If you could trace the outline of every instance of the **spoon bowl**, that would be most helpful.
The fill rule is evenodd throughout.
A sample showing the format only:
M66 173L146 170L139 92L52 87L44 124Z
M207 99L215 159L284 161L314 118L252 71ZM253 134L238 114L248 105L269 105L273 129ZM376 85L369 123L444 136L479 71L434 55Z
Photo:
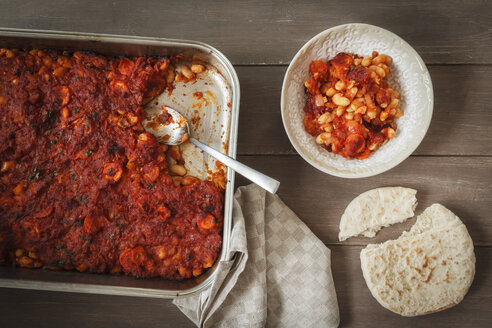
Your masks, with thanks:
M189 137L189 127L186 119L177 111L169 107L160 108L150 107L146 109L146 117L143 121L142 124L146 131L152 133L160 143L171 145L178 145L186 141Z

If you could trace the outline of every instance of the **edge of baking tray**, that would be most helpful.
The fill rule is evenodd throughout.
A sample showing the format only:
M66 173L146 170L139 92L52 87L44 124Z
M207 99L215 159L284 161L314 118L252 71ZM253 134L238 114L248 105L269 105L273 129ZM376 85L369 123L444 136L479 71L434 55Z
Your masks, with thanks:
M217 49L205 43L196 41L150 37L103 34L45 30L8 28L0 27L0 36L35 37L66 40L66 39L86 41L144 43L148 45L164 45L189 47L197 49L214 56L223 66L230 77L231 89L233 93L228 145L228 156L235 158L236 156L240 93L239 80L231 62ZM173 298L183 296L189 296L201 292L212 284L217 271L214 271L210 276L196 286L183 290L166 290L149 288L126 287L79 283L56 282L0 278L0 287L66 292L145 297L164 298ZM223 239L220 261L230 261L230 233L232 226L232 207L233 201L225 203L224 212L224 217L230 217L230 220L224 220ZM225 193L226 199L233 199L234 189L234 170L227 168L227 185Z

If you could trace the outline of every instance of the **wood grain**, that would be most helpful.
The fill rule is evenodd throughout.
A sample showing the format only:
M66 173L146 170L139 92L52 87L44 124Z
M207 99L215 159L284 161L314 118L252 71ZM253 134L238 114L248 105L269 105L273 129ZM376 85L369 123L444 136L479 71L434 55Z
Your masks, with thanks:
M463 2L458 0L424 1L415 0L399 1L384 0L368 3L362 0L344 1L290 1L274 0L230 1L216 0L203 2L199 0L174 2L147 0L137 4L133 1L101 1L97 0L79 1L54 0L45 5L27 0L10 1L0 0L0 20L5 27L31 28L131 35L140 35L184 39L199 40L217 47L235 64L287 64L305 42L323 30L341 24L358 22L377 25L390 30L403 38L419 52L426 63L491 63L492 41L490 18L492 2L480 0Z
M492 183L492 157L411 157L393 169L383 174L372 177L352 180L334 177L317 170L306 162L299 156L238 156L241 161L282 182L281 183L278 195L318 237L326 244L338 244L339 221L348 203L359 194L370 189L386 186L402 186L416 189L419 204L416 210L417 215L433 203L440 203L452 210L466 224L475 245L483 245L492 246L492 221L490 217L490 208L492 208L492 195L489 190ZM368 243L381 242L390 238L396 238L404 229L408 230L415 221L415 219L384 229L372 239L362 237L347 239L342 245L364 245ZM237 175L237 184L242 185L250 183Z
M173 2L158 0L132 1L128 0L100 1L53 0L48 3L25 0L0 0L0 20L3 27L44 29L161 37L196 40L208 43L222 51L236 66L241 85L241 101L238 152L240 160L280 180L279 196L312 230L332 251L332 267L341 315L341 327L492 327L492 287L492 222L490 218L492 174L492 119L490 86L492 82L492 27L491 22L492 2L481 0L398 1L386 0L363 1L279 0L226 1L222 0ZM283 129L280 113L280 92L286 66L304 43L319 32L336 25L354 22L367 23L383 27L399 35L417 50L429 67L434 87L435 98L434 115L428 134L413 156L385 174L369 178L353 180L332 177L313 168L295 153ZM473 285L462 303L451 309L436 314L414 318L403 318L381 307L369 292L361 274L359 256L361 248L369 242L380 242L397 236L412 225L415 219L383 230L374 239L353 238L339 244L337 237L339 220L347 204L361 192L378 186L401 185L417 189L419 204L417 214L434 202L440 202L456 213L467 226L476 246L477 272ZM0 289L0 327L195 327L169 300L7 289ZM237 177L238 186L249 183L243 178Z
M5 328L10 327L36 327L40 328L67 327L75 328L80 327L102 328L113 327L174 327L179 328L196 327L181 311L168 300L149 298L126 297L70 293L50 292L28 290L0 288L0 308L1 326Z
M358 246L347 247L343 246L330 246L332 253L332 269L340 309L341 321L340 327L407 327L411 328L416 327L489 327L492 322L489 311L492 306L492 299L489 294L492 289L492 281L489 277L491 273L492 266L489 260L492 256L492 248L486 247L480 247L475 249L477 261L476 266L476 274L470 290L461 303L450 309L434 314L416 317L403 317L383 308L372 296L363 278L359 260L360 250L364 247Z
M492 135L488 127L492 127L492 93L489 88L492 83L492 66L472 65L431 65L429 69L433 83L435 100L433 118L427 134L422 143L414 154L419 155L492 155ZM280 97L283 78L287 67L279 66L257 67L237 67L242 92L240 110L238 148L239 154L292 154L296 153L287 137L282 122L280 111Z
M3 327L35 326L40 328L69 326L74 328L79 327L108 327L110 322L119 327L195 327L169 300L65 293L45 292L0 288L0 315ZM452 327L489 327L491 322L489 310L492 306L492 299L489 294L492 289L492 280L488 278L492 272L492 265L489 260L492 256L492 247L476 247L475 252L477 259L475 278L470 290L461 303L451 309L431 315L409 318L402 317L383 308L372 296L364 281L360 267L359 253L363 246L332 246L331 250L332 268L340 311L341 319L340 327Z

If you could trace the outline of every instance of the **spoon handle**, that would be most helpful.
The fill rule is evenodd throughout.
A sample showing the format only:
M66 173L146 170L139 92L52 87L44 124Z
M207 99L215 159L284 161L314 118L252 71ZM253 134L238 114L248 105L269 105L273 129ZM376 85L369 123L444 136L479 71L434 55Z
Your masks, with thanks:
M189 140L199 148L215 158L231 169L245 177L251 181L255 183L270 193L275 194L281 182L269 177L258 171L249 167L230 157L206 145L195 139L190 137Z

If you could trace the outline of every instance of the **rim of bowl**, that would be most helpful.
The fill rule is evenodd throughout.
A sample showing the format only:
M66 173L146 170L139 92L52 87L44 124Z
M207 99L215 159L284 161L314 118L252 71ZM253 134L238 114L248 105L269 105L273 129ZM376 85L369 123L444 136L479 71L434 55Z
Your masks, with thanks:
M284 128L291 144L300 156L307 162L314 167L323 172L335 176L345 178L362 178L374 176L385 172L399 165L405 160L416 150L423 140L426 135L432 119L434 104L434 94L432 80L426 65L418 53L411 45L398 35L388 30L374 25L361 23L351 23L334 26L319 33L306 42L298 51L291 61L284 76L281 93L281 115ZM333 32L350 26L358 28L367 27L378 29L386 33L390 36L399 40L404 44L416 59L420 66L424 69L424 74L428 75L430 86L430 117L425 126L424 131L419 140L415 143L413 147L409 147L405 152L401 153L400 158L396 160L388 162L388 166L381 166L381 168L370 172L352 172L346 173L335 170L330 167L323 166L311 160L304 152L301 145L296 144L295 140L288 129L285 116L286 108L286 82L288 77L290 77L293 66L304 51L314 41L325 37Z

